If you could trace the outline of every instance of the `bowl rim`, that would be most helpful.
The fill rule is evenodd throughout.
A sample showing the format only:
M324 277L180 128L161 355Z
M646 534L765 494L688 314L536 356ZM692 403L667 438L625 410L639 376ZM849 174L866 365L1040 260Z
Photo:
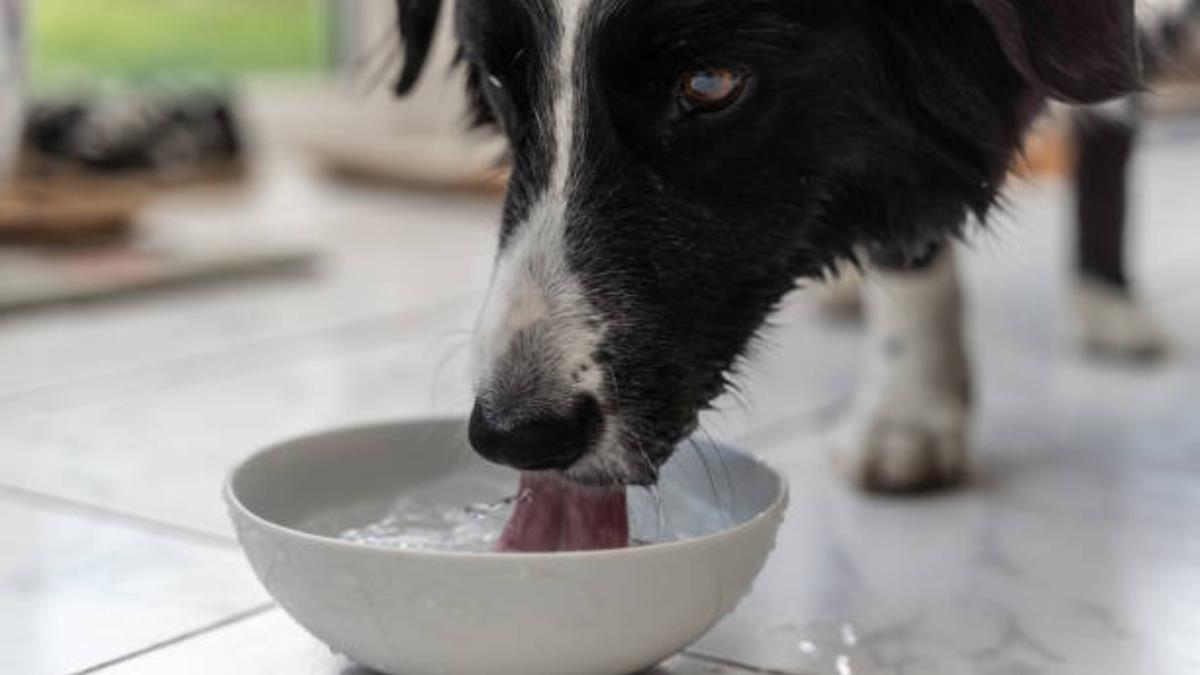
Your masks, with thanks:
M783 473L761 458L726 446L731 450L741 454L769 472L778 485L777 493L769 505L751 518L730 528L692 538L611 549L587 551L531 552L477 552L452 550L404 549L378 544L348 541L330 536L319 535L275 522L257 514L238 499L234 485L239 474L254 460L291 444L327 435L414 425L429 425L463 420L460 415L406 418L360 423L306 433L271 444L244 457L227 473L222 492L227 507L247 519L279 536L295 538L310 544L374 555L425 560L516 561L530 563L569 560L595 560L613 557L652 555L678 549L715 544L784 514L790 499L789 483ZM235 529L240 542L240 531L235 521Z

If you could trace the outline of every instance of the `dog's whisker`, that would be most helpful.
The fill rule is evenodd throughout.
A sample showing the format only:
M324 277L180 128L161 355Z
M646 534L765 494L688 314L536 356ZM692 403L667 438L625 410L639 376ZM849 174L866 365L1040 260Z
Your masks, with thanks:
M606 376L606 380L612 391L612 397L613 401L619 403L621 399L620 391L617 378L611 366L605 362L600 365L603 369Z
M724 507L717 481L703 449L702 444L690 437L687 442L698 458L707 476L714 505L717 509L719 515L724 523L729 524L731 517Z
M732 524L732 514L733 506L736 502L735 485L725 457L714 437L703 424L698 427L699 432L705 437L707 443L712 449L717 458L725 483L727 492L726 493L727 498L726 503L727 509L725 513L730 524Z
M442 351L442 355L438 358L430 385L429 394L429 406L436 411L438 403L438 395L439 385L442 381L446 368L467 349L470 343L465 341L457 344L452 344Z

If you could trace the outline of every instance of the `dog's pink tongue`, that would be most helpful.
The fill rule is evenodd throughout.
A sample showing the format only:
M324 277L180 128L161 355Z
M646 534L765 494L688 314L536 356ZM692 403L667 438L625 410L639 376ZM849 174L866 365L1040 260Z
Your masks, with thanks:
M501 537L498 548L502 551L521 552L582 551L627 547L629 534L626 498L624 488L590 488L571 483L552 473L523 473L521 479L516 507Z
M629 542L629 528L625 488L592 488L573 486L567 490L563 517L562 540L562 551L580 551L625 548Z
M551 474L523 473L521 477L515 509L502 534L498 547L500 551L523 552L549 552L560 550L565 507L566 485L560 478Z

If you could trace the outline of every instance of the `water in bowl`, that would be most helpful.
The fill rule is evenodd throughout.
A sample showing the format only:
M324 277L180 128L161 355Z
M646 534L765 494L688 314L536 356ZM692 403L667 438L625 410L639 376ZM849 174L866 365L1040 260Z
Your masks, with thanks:
M511 483L482 482L475 476L454 476L431 486L397 498L383 515L364 516L363 511L339 519L343 524L350 519L350 526L318 525L310 529L332 531L339 539L356 543L405 550L484 552L495 550L503 530L519 500L532 498L528 495L512 494ZM718 532L729 527L728 517L717 504L664 486L650 489L635 488L629 490L628 503L631 545L637 546L683 540ZM460 495L478 495L485 498L481 501L463 500Z
M389 513L382 519L364 526L347 528L338 534L339 538L351 542L407 550L453 550L469 552L485 552L495 549L504 527L519 497L513 496L496 502L472 504L459 507L417 502L409 498L400 499Z

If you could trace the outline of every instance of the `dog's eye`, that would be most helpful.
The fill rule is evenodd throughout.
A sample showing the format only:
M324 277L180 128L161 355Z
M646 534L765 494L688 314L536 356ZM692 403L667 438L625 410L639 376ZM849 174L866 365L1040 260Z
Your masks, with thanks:
M744 91L747 78L741 71L721 68L685 72L680 81L683 102L689 109L701 112L716 111L727 107L736 101Z

